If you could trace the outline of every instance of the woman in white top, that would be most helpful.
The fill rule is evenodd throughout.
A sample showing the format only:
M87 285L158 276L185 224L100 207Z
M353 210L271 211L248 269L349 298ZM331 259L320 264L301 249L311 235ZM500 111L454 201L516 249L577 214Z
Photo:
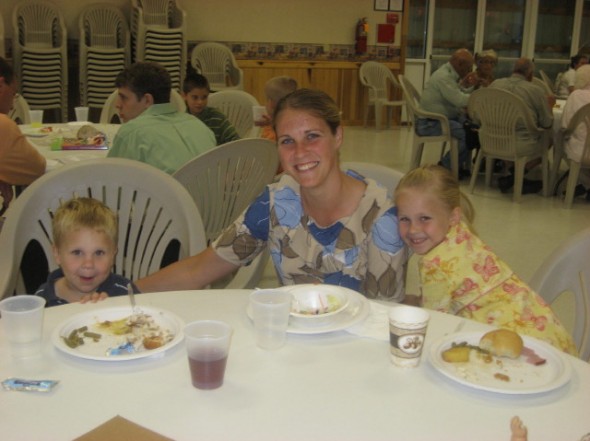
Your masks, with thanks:
M583 65L577 69L575 76L575 81L574 90L569 96L564 107L561 124L563 129L567 127L575 114L582 106L590 103L590 65ZM564 143L564 147L567 157L575 161L580 161L586 140L587 132L585 124L580 124L575 131ZM590 190L590 170L581 168L579 180L585 191Z

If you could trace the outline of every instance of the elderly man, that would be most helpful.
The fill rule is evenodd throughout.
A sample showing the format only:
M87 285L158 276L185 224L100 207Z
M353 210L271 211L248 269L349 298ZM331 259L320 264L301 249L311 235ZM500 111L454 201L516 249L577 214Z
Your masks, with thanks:
M1 213L6 209L13 196L12 185L28 185L45 172L46 166L46 160L28 141L20 131L15 122L7 116L13 105L17 82L12 67L0 56L0 131L2 135L0 139L0 193L2 200Z
M118 96L116 106L123 124L116 135L108 156L133 159L150 164L170 174L198 155L216 146L215 135L204 123L185 112L180 112L170 103L171 77L164 67L156 63L138 62L122 71L118 76L115 83L118 89Z
M529 58L520 58L515 63L511 77L495 80L489 87L506 90L520 97L531 111L534 119L538 127L545 129L551 129L553 122L553 116L552 109L555 103L555 96L546 94L545 90L532 82L534 71L534 64ZM542 187L541 181L530 181L525 179L523 185L523 194L530 193L537 193ZM514 177L511 173L510 175L500 178L498 184L502 192L508 192L514 183ZM551 131L547 130L543 135L543 141L549 148L551 141ZM527 163L525 173L540 163L540 160L535 160ZM528 137L532 135L527 132L524 126L516 128L521 130L524 138Z
M420 107L426 111L444 114L448 119L452 137L458 139L459 159L459 179L469 176L467 165L469 156L466 146L466 136L463 124L465 120L465 111L469 97L477 78L472 69L474 61L472 54L466 49L459 49L451 57L449 61L442 66L434 73L426 84L420 102ZM440 122L432 119L419 119L416 124L416 132L423 136L433 136L442 134ZM450 155L448 151L441 161L443 166L450 169Z

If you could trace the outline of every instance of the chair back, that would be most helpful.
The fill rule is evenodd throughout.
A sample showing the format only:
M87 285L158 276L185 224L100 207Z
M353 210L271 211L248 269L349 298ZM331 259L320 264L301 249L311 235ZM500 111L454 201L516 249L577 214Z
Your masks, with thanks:
M380 99L381 100L389 100L389 95L388 82L394 87L400 87L399 84L391 70L381 63L373 61L367 61L362 64L359 70L359 75L361 83L369 89L369 102Z
M83 10L80 16L79 21L80 39L83 39L86 46L95 48L110 49L127 48L129 41L129 31L126 19L121 10L114 5L98 3L90 5Z
M541 78L533 77L532 83L539 87L543 89L544 92L548 95L554 95L554 93L553 89L549 87L547 83L542 79Z
M590 362L590 264L590 228L586 228L568 239L555 250L551 254L542 264L532 277L530 285L550 305L557 301L573 297L576 306L570 309L573 313L573 337L581 358Z
M196 157L177 170L173 175L189 192L201 213L208 242L216 239L223 230L233 222L244 209L259 195L266 185L272 182L278 166L278 154L275 144L271 141L260 138L252 138L233 141L216 147Z
M542 70L540 70L539 73L541 78L551 93L552 94L554 93L555 87L554 83L553 82L546 73Z
M33 242L41 249L48 263L49 272L57 268L52 251L52 216L61 203L74 197L92 197L102 201L117 214L119 225L118 251L113 271L132 280L151 274L160 268L171 247L178 249L174 257L181 258L198 253L206 247L205 235L199 211L190 195L179 182L167 174L149 165L136 161L118 158L106 158L65 165L44 175L29 186L11 205L6 214L6 220L0 234L0 297L24 292L24 286L20 281L22 260L28 246ZM37 288L32 286L29 291Z
M238 67L233 54L231 50L223 44L212 42L203 42L194 47L191 54L191 64L194 69L201 74L206 77L212 90L221 90L231 88L243 89L243 71Z
M224 114L232 124L240 138L249 137L255 128L253 117L253 106L258 106L259 104L256 98L245 91L237 90L224 90L209 94L208 105L216 108Z
M415 124L417 117L420 112L419 108L420 98L421 98L420 94L411 82L404 76L400 74L398 77L400 86L402 89L408 112L411 119Z
M344 162L339 166L343 171L350 170L354 171L363 176L374 180L386 188L389 197L393 197L393 193L404 173L395 169L379 164L363 162Z
M27 102L22 95L18 94L14 98L13 103L13 107L10 112L8 116L12 119L18 124L30 124L30 116L29 112L30 110L29 106Z
M543 130L537 127L531 112L522 99L509 91L496 88L481 88L471 94L468 105L468 112L471 118L480 124L479 137L482 149L491 156L502 159L513 160L517 157L525 156L533 153ZM531 135L527 137L522 136L523 132Z
M5 58L5 32L4 21L2 16L0 13L0 57Z
M30 46L40 48L55 48L60 47L65 43L66 35L61 30L65 30L65 25L62 17L59 11L52 3L41 0L30 0L26 1L18 2L13 11L13 23L16 41L19 46Z

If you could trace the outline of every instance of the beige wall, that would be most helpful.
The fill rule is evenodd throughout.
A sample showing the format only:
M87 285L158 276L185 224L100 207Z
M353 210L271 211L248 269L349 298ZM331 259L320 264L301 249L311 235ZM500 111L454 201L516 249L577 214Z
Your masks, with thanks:
M360 17L367 17L370 26L368 44L373 45L376 41L376 23L385 23L385 13L372 10L375 0L176 0L187 13L187 40L242 41L341 44L354 44L354 26ZM96 2L92 0L52 0L54 4L59 5L64 16L70 39L78 36L77 21L81 10L88 5ZM0 12L3 16L7 38L12 36L12 13L14 6L22 0L0 0ZM131 0L101 0L119 6L129 18ZM401 32L396 29L396 44L399 45Z

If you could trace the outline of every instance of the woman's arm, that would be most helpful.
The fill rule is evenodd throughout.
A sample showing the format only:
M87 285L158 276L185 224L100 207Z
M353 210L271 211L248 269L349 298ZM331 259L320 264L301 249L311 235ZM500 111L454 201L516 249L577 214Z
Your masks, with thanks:
M207 249L198 254L174 263L149 276L135 281L136 286L143 292L150 292L201 289L222 277L236 270L238 266L234 265L219 257L210 246Z

